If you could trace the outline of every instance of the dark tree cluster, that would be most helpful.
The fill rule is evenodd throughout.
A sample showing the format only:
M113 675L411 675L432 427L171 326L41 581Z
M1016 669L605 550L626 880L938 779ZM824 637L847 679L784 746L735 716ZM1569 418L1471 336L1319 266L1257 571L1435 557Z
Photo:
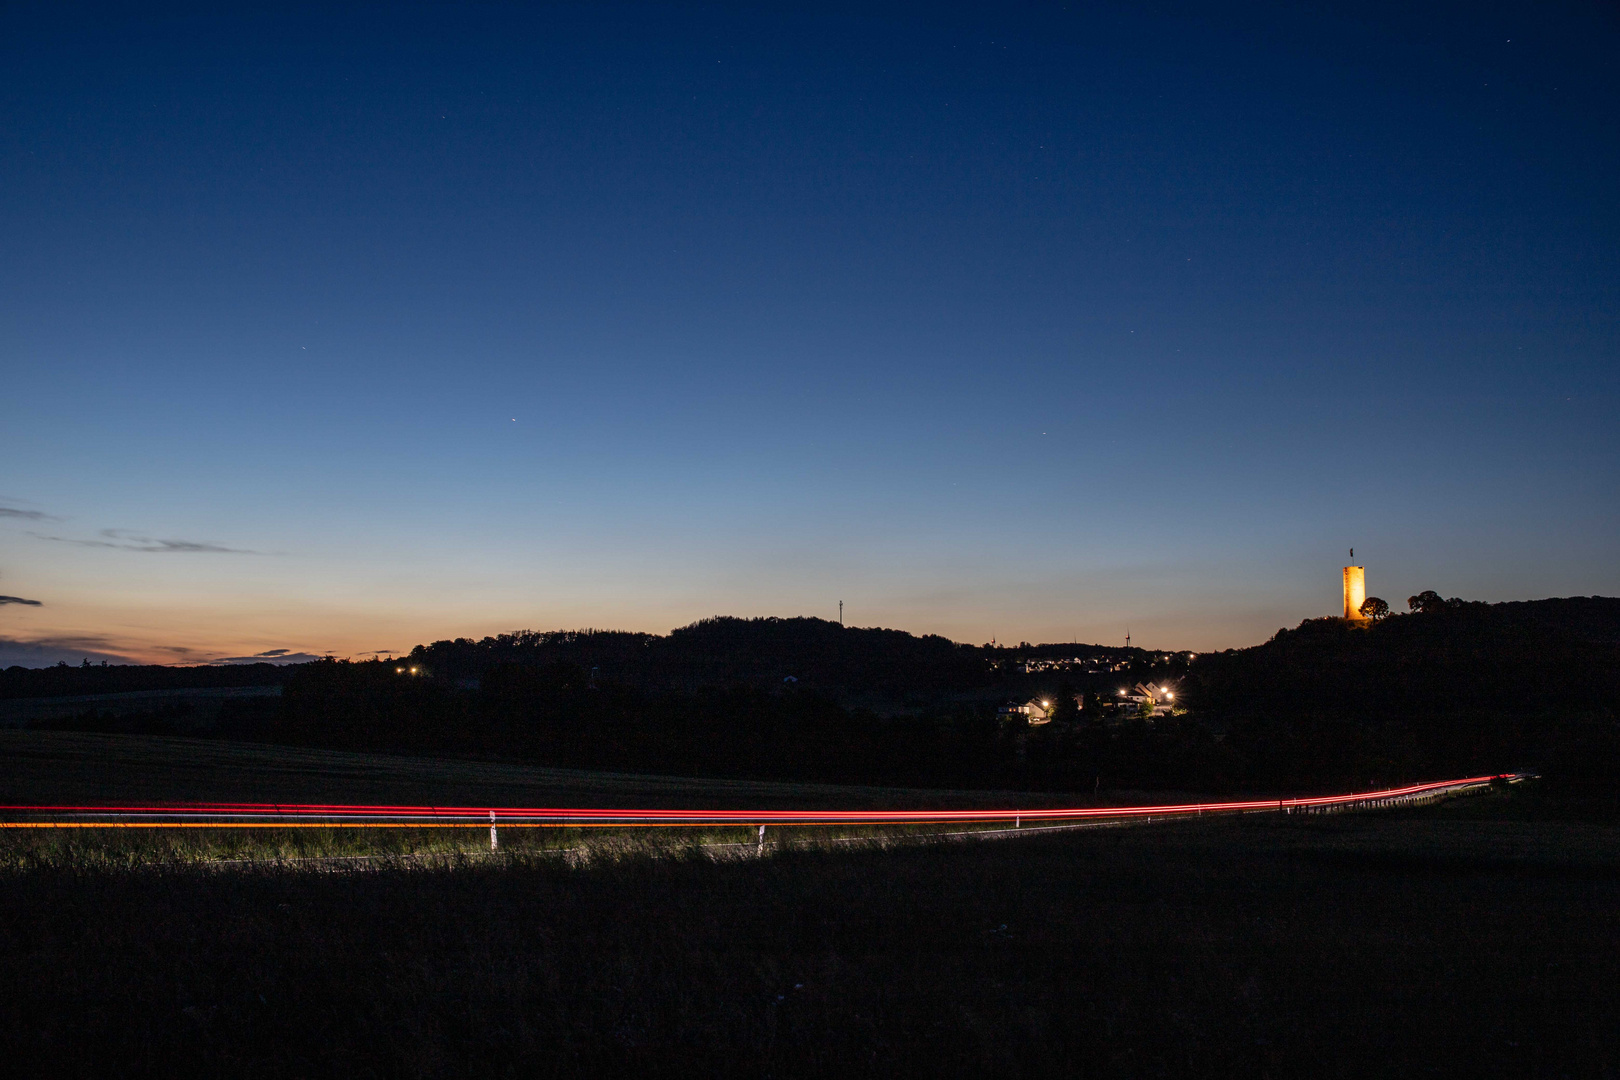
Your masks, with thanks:
M0 700L183 689L245 687L280 684L292 668L264 663L253 664L176 667L157 665L86 665L60 665L42 668L10 667L0 671Z
M289 678L281 698L228 703L224 726L237 736L343 749L513 759L558 766L671 774L791 779L836 782L971 782L983 773L978 763L995 750L1000 733L993 712L962 710L926 716L887 717L848 707L812 690L713 684L690 690L647 690L596 675L571 662L507 663L485 669L476 688L401 671L396 663L332 661L304 665Z
M1390 609L1388 603L1381 598L1375 597L1368 597L1361 605L1359 609L1361 616L1375 622L1379 622L1390 615Z
M1200 721L1223 733L1223 742L1259 776L1285 786L1333 779L1364 784L1446 774L1530 769L1597 778L1620 763L1620 653L1614 634L1620 626L1620 600L1602 601L1607 621L1595 619L1585 599L1543 601L1528 605L1494 605L1443 598L1425 591L1409 602L1410 613L1359 626L1336 619L1309 620L1260 646L1199 657L1185 688L1186 701Z
M4 673L8 692L66 679L94 679L121 688L187 678L283 680L282 696L225 700L211 732L218 736L347 749L518 760L550 765L658 773L855 783L1090 791L1097 787L1298 792L1522 768L1605 780L1620 760L1620 601L1594 597L1497 606L1423 595L1408 613L1357 624L1338 619L1309 620L1257 647L1196 657L1132 652L1124 670L1025 669L1018 652L805 619L709 619L664 636L592 631L515 634L433 643L398 661L323 661L277 669L51 669ZM1167 715L1121 707L1119 692L1140 682L1176 684L1175 708ZM100 730L159 730L166 718L86 716L82 722ZM1049 723L996 715L1001 700L1051 701ZM1099 647L1060 646L1051 658Z
M928 694L983 685L990 679L995 658L977 647L957 644L937 635L917 636L898 630L855 628L816 618L754 618L715 617L677 629L666 636L593 630L542 633L525 631L477 640L440 641L413 649L406 662L428 668L436 677L467 681L478 679L491 669L504 664L545 665L566 662L613 681L650 690L693 689L715 685L773 686L787 682L832 693Z

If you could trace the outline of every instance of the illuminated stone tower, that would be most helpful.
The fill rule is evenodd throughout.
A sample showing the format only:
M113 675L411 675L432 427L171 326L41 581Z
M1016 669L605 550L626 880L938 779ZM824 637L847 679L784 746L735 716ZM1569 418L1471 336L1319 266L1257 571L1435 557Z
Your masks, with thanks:
M1343 570L1343 584L1344 616L1345 620L1361 621L1365 618L1359 610L1366 598L1365 577L1364 566L1345 566Z

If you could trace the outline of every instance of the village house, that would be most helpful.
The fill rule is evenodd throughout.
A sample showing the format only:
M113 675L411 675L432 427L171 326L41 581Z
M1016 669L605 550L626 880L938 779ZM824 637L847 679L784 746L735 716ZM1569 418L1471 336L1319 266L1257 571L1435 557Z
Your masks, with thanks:
M1052 704L1051 700L1031 699L1024 702L1009 701L998 708L998 718L1004 720L1023 717L1032 725L1049 723Z
M1168 715L1174 707L1176 684L1167 682L1159 683L1139 683L1131 688L1120 688L1114 700L1114 704L1123 711L1140 712L1145 705L1151 708L1153 717Z

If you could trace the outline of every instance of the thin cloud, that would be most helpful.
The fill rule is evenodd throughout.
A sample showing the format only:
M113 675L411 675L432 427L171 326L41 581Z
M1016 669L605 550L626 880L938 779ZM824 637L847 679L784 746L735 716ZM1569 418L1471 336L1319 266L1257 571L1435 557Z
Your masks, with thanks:
M42 602L37 600L28 599L12 596L0 595L0 606L11 604L30 606L42 606Z
M86 636L82 637L53 637L30 639L0 637L0 666L47 667L63 662L77 666L85 660L96 662L105 660L110 663L129 664L138 662L116 651L117 646L106 638Z
M305 663L326 658L324 654L316 654L305 652L294 652L284 648L269 650L256 655L217 658L213 663L230 664L248 664L259 663L286 664Z
M157 539L127 530L117 529L107 529L100 532L101 539L82 539L33 533L29 534L41 539L88 547L141 552L174 553L221 553L260 554L249 549L238 549L210 542L175 539Z
M6 506L0 506L0 518L22 519L39 521L46 520L56 520L43 512Z

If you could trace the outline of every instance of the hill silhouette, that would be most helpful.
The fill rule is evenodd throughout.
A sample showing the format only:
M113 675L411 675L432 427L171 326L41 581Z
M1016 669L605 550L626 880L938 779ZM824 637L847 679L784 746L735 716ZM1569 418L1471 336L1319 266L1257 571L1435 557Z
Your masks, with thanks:
M1620 756L1620 599L1592 597L1490 605L1456 599L1370 625L1327 619L1309 620L1259 646L1199 657L1184 690L1185 700L1202 721L1223 731L1224 741L1259 774L1294 783L1335 774L1347 778L1424 775L1452 771L1541 770L1608 783Z
M113 665L107 664L71 666L65 663L41 668L10 667L0 671L0 699L36 698L76 695L116 694L143 691L243 687L279 684L287 678L292 665L259 664L176 666L154 665Z
M1005 650L959 644L937 635L916 636L901 630L853 628L818 618L740 618L723 616L705 619L674 630L668 636L591 630L544 633L525 631L476 640L441 641L415 648L406 660L444 678L476 679L503 664L546 665L568 662L614 682L650 690L691 690L714 685L773 686L788 681L829 693L928 694L989 685Z
M1491 610L1507 621L1520 623L1529 627L1538 626L1567 634L1586 641L1620 643L1620 598L1590 596L1509 602L1490 605Z
M516 759L554 765L751 778L1090 791L1101 785L1182 790L1303 792L1456 774L1530 769L1600 786L1620 762L1620 599L1583 597L1493 605L1422 595L1419 611L1357 626L1335 619L1310 619L1255 646L1195 657L1083 645L975 646L888 629L857 629L813 618L708 618L663 635L591 630L515 633L423 644L398 661L325 660L276 668L12 668L0 674L0 697L280 682L282 696L226 701L208 735L335 748ZM1119 688L1143 680L1178 680L1175 714L1148 719L1108 708ZM89 710L52 726L112 730L195 730L168 716L116 717ZM1039 726L996 714L999 702L1033 696L1087 703ZM1080 660L1053 671L1029 662Z

